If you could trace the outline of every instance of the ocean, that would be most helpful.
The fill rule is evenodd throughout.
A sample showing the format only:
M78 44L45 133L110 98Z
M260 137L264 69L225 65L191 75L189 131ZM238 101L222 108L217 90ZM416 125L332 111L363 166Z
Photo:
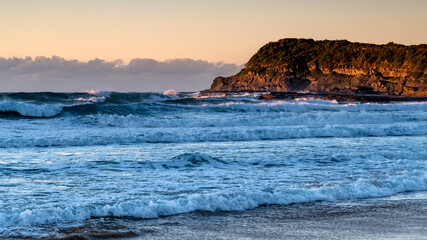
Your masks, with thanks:
M249 225L262 219L266 220L253 226L268 226L285 222L279 215L290 217L298 215L305 221L312 215L324 216L337 211L342 214L354 211L361 215L368 208L402 209L392 214L402 214L412 206L425 206L427 199L427 102L371 103L345 103L301 98L290 101L258 101L259 93L212 94L167 92L163 93L128 93L87 91L76 93L0 93L0 239L53 238L93 237L171 238L183 233L214 231L228 226L243 227L238 223L245 222ZM252 238L241 230L237 238ZM162 230L178 235L161 235ZM228 234L237 234L240 230L230 230ZM265 219L266 215L278 217L274 219Z

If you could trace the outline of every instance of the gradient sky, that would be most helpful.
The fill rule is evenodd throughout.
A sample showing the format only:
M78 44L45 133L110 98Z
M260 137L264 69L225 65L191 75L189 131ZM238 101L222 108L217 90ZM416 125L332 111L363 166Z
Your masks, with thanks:
M68 60L75 59L86 62L97 57L110 62L121 58L125 64L135 58L147 58L163 61L167 59L185 58L215 62L221 61L238 65L245 63L259 48L268 42L288 37L322 39L346 39L352 41L375 43L386 43L391 41L403 44L414 44L427 43L427 1L423 0L368 0L349 1L341 0L313 0L301 1L271 0L256 1L246 0L179 0L175 1L157 0L69 0L0 0L0 57L7 58L16 57L20 58L42 56L59 56Z

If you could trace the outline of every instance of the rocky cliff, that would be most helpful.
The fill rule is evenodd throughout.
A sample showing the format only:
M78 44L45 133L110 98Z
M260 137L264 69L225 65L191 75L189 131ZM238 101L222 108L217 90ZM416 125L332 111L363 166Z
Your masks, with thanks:
M245 65L241 72L231 77L216 77L209 91L268 91L275 92L306 91L324 93L364 94L368 93L417 97L427 97L427 44L408 46L391 43L380 45L348 42L344 40L334 41L315 41L311 39L283 39L276 42L271 42L262 47Z

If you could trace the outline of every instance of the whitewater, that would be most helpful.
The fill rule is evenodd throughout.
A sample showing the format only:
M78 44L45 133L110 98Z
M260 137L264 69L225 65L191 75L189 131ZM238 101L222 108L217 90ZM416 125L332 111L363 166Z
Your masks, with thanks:
M163 93L91 92L72 93L0 93L0 238L8 239L35 238L55 238L67 236L61 229L72 227L82 228L94 223L100 224L108 219L127 219L139 221L195 212L245 211L267 205L287 205L297 203L355 201L390 198L403 193L418 193L424 196L427 189L427 102L372 103L342 102L305 99L267 101L259 99L259 93L212 94L167 92Z

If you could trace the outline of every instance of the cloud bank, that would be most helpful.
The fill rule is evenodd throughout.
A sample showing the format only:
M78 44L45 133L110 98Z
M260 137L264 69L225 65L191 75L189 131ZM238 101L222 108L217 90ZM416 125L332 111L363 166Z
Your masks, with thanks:
M121 60L111 61L96 59L85 62L74 60L68 60L53 55L53 57L19 58L0 58L0 92L33 91L57 91L68 92L90 90L121 91L125 92L134 91L163 91L169 89L174 89L178 91L195 91L209 88L213 79L218 76L228 76L236 73L243 67L238 65L219 62L214 63L200 60L186 59L175 59L163 61L158 61L151 59L134 59L125 65Z

